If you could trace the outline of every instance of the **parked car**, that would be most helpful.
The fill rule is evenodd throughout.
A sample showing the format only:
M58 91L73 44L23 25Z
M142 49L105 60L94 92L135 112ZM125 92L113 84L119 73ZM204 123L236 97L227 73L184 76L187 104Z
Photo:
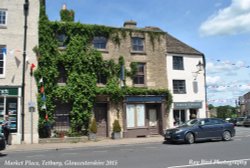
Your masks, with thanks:
M237 118L228 118L230 119L226 120L227 122L232 123L236 126L237 120Z
M202 119L193 119L186 122L182 125L178 127L170 129L167 129L164 135L164 139L167 141L174 142L187 142L185 143L191 144L197 141L204 140L209 140L218 139L226 141L229 141L234 135L235 137L235 131L234 124L225 121L221 119L215 118L204 118Z
M249 127L250 125L250 116L246 116L246 117L243 122L243 124L245 127Z
M236 126L243 126L244 121L246 117L238 117L237 119Z
M6 148L6 144L4 134L2 132L2 128L0 125L0 150L4 150Z

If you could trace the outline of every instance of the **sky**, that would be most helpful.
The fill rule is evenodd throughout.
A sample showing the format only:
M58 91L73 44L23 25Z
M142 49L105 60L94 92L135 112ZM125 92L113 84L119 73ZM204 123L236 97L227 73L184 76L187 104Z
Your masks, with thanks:
M60 17L59 13L63 4L66 4L67 8L75 11L75 21L86 24L95 24L116 27L122 27L124 22L128 20L133 20L137 22L137 27L156 26L204 54L206 59L206 74L207 94L208 104L212 104L216 106L230 105L235 106L239 96L242 96L250 91L250 4L250 0L152 0L63 0L47 0L46 5L46 11L48 16L51 21L59 21Z

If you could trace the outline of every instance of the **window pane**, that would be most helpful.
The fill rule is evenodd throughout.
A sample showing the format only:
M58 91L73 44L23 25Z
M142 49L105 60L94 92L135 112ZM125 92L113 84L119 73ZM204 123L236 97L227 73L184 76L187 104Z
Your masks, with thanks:
M183 64L183 57L177 56L173 56L173 69L176 70L183 70L184 69Z
M137 105L136 107L137 119L137 125L138 127L142 127L145 126L145 107L142 103L141 105Z
M92 43L94 47L94 48L99 49L106 49L107 39L104 37L94 37L93 41L92 42Z
M186 93L185 80L173 80L173 89L174 93L179 94L185 94Z
M138 37L133 37L132 40L132 47L133 51L143 51L144 49L143 39Z
M127 127L135 127L135 105L128 105L126 106L127 118Z

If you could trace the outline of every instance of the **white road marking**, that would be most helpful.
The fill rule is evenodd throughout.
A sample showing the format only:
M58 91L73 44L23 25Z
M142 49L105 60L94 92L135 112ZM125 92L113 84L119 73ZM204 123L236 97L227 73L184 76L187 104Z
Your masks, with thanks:
M165 167L168 168L180 168L191 167L195 167L209 165L220 165L225 164L223 165L227 165L231 166L228 164L237 165L243 165L243 163L247 162L245 161L250 161L250 158L246 159L232 160L227 160L219 161L219 160L215 162L216 161L212 162L212 160L210 164L210 162L202 163L195 164L183 165L175 166Z
M46 155L31 155L29 156L25 156L28 158L38 157L42 157Z

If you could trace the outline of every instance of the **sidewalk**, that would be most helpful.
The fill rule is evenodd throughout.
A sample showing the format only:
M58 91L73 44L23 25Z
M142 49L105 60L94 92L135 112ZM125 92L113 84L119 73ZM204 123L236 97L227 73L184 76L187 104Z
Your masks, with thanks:
M123 145L136 144L155 143L162 143L164 140L162 136L154 136L154 137L134 138L124 138L115 140L108 138L103 139L99 139L96 141L91 141L72 143L49 143L29 144L25 144L11 145L7 146L5 150L6 152L21 151L43 150L56 149L56 150L63 149L87 147L97 147L104 146L102 147L111 146Z

